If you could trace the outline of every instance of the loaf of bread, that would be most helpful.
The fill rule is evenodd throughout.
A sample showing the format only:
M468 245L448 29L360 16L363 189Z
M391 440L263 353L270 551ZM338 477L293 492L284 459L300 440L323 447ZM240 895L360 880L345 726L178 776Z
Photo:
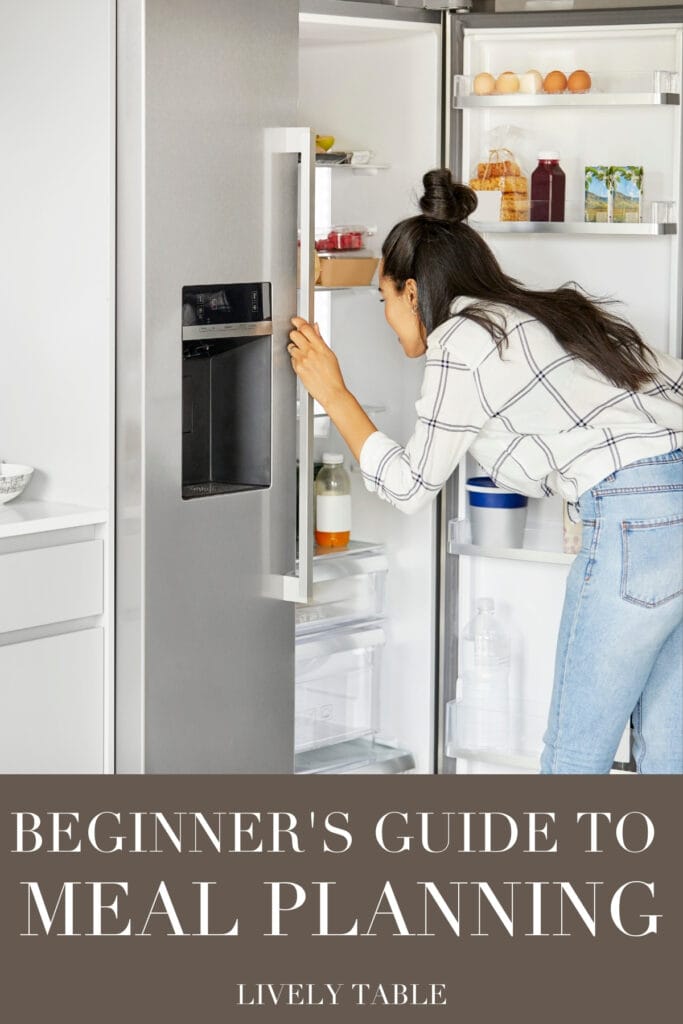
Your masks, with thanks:
M500 159L505 156L514 157L509 150L490 150L491 161L477 163L477 176L471 179L469 183L471 188L476 191L500 191L501 197L499 220L504 221L525 221L529 219L528 181L522 172L519 164L513 159Z
M500 191L505 194L510 193L525 195L528 194L528 188L527 179L522 175L514 176L503 176L471 179L469 184L472 189L479 191Z
M477 177L480 179L485 179L493 177L512 176L517 176L521 175L521 168L515 161L504 160L506 161L494 161L477 164Z
M503 194L501 199L500 216L500 221L527 221L529 218L529 202L528 197L512 194Z

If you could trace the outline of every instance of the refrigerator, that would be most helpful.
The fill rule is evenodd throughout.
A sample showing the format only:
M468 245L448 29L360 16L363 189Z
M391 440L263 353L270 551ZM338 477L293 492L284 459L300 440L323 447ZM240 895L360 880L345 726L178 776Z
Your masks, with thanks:
M472 545L464 483L478 468L468 456L432 505L409 518L365 491L358 466L326 417L297 386L285 351L291 313L314 317L340 360L345 379L379 429L402 443L409 438L422 375L421 360L406 360L385 322L375 279L369 284L316 286L315 245L333 228L352 225L365 231L364 254L375 255L392 224L414 213L424 171L445 164L466 182L488 148L491 130L512 123L523 168L530 175L538 150L559 149L568 182L565 224L474 222L509 274L539 288L576 280L594 294L615 297L650 345L681 354L681 83L683 24L682 9L472 13L445 3L323 1L119 4L117 332L117 771L535 773L550 695L555 642L571 554L563 552L563 509L559 499L531 500L523 548L486 549ZM491 598L511 647L503 742L499 707L472 706L462 688L463 631L481 597ZM324 452L344 453L352 488L352 539L348 550L323 552L313 547L313 473ZM582 216L585 165L643 165L646 199L638 223L586 224ZM471 92L474 74L586 68L595 82L587 96L477 97ZM343 164L315 152L315 135L334 136L332 153L348 154ZM629 768L628 729L616 758L615 771ZM227 436L232 457L220 455Z

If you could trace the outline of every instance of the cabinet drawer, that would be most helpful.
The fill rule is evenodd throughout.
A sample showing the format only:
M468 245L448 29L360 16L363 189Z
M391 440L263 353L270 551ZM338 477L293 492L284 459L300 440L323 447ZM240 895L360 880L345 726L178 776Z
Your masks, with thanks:
M103 654L103 632L100 628L83 631L0 647L0 771L18 773L40 772L49 773L101 773L103 769L104 705L103 694L104 665Z
M101 614L103 610L103 543L100 539L72 544L10 553L0 555L0 633Z

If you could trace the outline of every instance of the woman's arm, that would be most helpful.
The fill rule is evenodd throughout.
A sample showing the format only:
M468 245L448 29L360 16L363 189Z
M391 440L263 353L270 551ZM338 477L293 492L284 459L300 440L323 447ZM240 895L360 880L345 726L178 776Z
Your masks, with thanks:
M293 369L307 390L324 408L356 459L360 460L360 453L366 439L377 430L352 393L347 389L336 357L320 335L317 327L298 317L291 320L295 327L291 333L288 348L292 361Z
M345 386L337 360L314 326L297 318L288 348L296 372L306 387L327 411L359 462L366 488L405 513L414 513L432 501L491 415L482 404L477 370L449 347L448 341L460 330L468 332L468 349L476 348L479 363L487 352L495 356L495 344L485 330L460 317L447 321L428 348L421 394L416 406L417 419L412 435L404 447L377 430Z

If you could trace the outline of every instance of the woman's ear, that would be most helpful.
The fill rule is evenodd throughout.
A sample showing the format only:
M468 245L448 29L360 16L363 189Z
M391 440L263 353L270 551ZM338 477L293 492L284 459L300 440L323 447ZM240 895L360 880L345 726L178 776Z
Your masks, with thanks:
M412 308L416 308L418 300L418 291L415 279L408 279L405 284L404 293Z

